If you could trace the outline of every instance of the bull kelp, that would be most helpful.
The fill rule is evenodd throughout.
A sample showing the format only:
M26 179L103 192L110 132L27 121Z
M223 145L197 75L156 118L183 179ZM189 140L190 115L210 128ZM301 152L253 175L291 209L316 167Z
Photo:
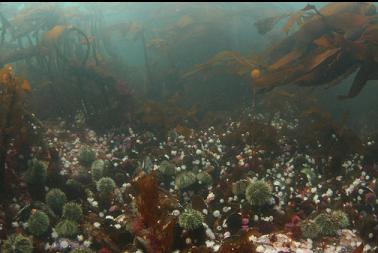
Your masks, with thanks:
M312 3L191 3L111 3L52 2L48 3L0 3L0 251L28 253L92 253L145 253L194 252L203 253L256 252L351 253L378 252L378 110L376 81L378 77L378 16L376 3L358 2Z

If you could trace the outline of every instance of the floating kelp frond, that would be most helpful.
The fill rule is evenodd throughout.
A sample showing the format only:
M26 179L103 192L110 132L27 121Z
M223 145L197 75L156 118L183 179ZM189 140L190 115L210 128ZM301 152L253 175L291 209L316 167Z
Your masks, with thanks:
M50 45L57 42L57 41L67 30L72 28L72 26L70 25L58 25L56 26L55 26L44 34L42 39L42 43L46 45Z
M259 34L263 35L267 33L272 30L277 23L283 19L289 16L291 14L282 14L282 15L266 18L256 22L254 24L257 29L259 33Z

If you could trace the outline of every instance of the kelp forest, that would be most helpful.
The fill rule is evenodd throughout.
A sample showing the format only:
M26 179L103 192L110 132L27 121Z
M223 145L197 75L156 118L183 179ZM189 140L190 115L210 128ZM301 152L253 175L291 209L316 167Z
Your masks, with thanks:
M71 3L1 2L0 7L0 248L2 253L214 253L259 253L378 253L378 13L376 3L354 2L317 3L263 2L215 3L192 2L161 2L137 3L115 2Z

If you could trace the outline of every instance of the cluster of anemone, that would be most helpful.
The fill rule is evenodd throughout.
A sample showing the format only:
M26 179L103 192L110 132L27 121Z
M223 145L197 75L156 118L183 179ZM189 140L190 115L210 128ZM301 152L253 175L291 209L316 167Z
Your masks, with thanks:
M258 207L262 207L271 204L272 200L272 192L271 188L268 183L262 180L257 180L253 182L252 182L247 186L245 194L247 201L253 206Z
M201 227L203 222L204 222L204 215L200 212L194 209L187 209L181 214L180 214L178 222L181 228L185 229L186 230L193 230L197 229Z
M1 248L1 252L6 253L32 253L33 251L33 245L31 239L20 234L16 235L17 234L14 234L10 236L3 242L3 244Z
M50 221L48 215L42 211L41 211L38 210L33 213L30 216L27 222L28 226L28 229L31 234L35 236L41 236L45 234L49 228L50 224Z

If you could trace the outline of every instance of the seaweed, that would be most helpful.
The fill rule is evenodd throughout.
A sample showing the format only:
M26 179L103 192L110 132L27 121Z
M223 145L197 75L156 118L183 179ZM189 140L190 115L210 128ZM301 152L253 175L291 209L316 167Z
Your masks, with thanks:
M147 241L146 245L148 252L169 252L173 244L173 233L176 222L175 218L168 215L164 209L160 206L161 200L159 197L159 191L157 179L155 174L146 174L138 177L135 182L135 186L137 190L137 205L140 215L141 220L139 222L139 226L134 229L134 233Z
M31 87L28 81L16 75L12 66L8 65L0 70L0 110L1 114L0 123L0 181L0 188L4 187L6 180L5 174L6 162L9 168L13 168L8 157L22 154L25 155L30 152L30 146L38 140L38 131L36 132L32 130L31 124L37 122L34 115L27 111L24 103L25 95L31 91ZM12 163L16 162L14 159ZM24 165L26 167L26 160Z

